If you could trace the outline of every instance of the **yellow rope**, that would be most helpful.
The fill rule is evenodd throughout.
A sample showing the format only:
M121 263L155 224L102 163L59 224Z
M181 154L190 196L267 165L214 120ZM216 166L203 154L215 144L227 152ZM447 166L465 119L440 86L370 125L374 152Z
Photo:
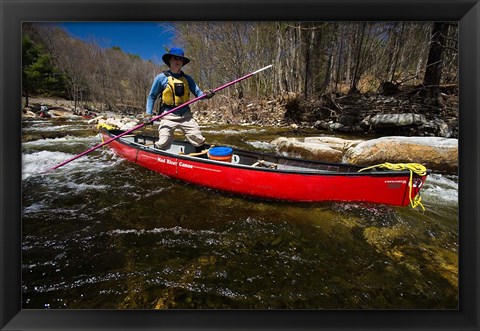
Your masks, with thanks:
M425 166L417 163L400 163L394 164L386 162L386 163L375 165L360 169L358 172L360 172L374 168L382 168L392 170L410 170L409 191L409 197L412 208L416 208L417 206L421 206L424 212L425 208L421 202L421 197L419 193L412 199L411 197L412 193L413 183L413 172L420 176L424 176L427 174L427 170Z

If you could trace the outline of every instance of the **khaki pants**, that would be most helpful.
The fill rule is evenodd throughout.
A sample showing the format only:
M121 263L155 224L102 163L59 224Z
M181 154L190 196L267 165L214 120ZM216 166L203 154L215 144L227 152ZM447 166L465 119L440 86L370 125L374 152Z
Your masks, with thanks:
M183 116L172 114L167 115L161 119L159 127L159 139L156 145L157 148L165 150L169 149L173 141L174 137L174 132L177 128L181 129L185 136L186 140L196 147L203 145L205 141L205 139L202 135L198 124L192 116L191 112L187 111Z

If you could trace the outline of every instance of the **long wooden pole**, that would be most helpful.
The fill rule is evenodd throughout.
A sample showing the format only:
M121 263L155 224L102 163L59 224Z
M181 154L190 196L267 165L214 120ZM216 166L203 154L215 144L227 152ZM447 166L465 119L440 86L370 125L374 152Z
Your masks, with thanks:
M139 124L133 128L124 132L101 143L55 166L49 169L48 172L59 168L83 156L88 154L97 149L103 146L108 144L113 141L134 131L139 129L146 125L155 121L165 116L191 104L205 97L206 93L200 96L190 100L187 102L181 105L161 114L151 118L149 122ZM213 89L213 92L217 92L250 77L256 74L273 66L272 64L237 79L219 87Z

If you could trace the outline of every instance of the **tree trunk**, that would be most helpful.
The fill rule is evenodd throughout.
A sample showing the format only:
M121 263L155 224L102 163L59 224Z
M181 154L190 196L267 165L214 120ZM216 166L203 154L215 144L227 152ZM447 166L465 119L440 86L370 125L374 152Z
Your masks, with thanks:
M349 94L358 92L359 91L358 86L359 80L360 82L362 59L362 50L364 46L364 41L367 24L364 21L359 29L360 34L359 41L357 44L356 52L356 56L354 61L355 65L353 76L350 86Z
M29 107L29 97L28 93L25 93L25 107Z
M443 56L446 43L446 37L448 34L448 23L442 22L435 22L432 29L430 46L423 84L426 89L426 97L433 99L435 104L441 104L439 88L441 80L441 76L443 65Z
M396 33L396 38L394 46L395 46L393 52L393 62L390 69L390 82L395 82L396 78L396 75L397 67L400 55L402 51L404 34L405 22L402 22L401 28L399 33L397 35Z
M305 37L306 44L305 47L305 71L304 92L304 96L306 100L312 97L314 88L314 81L313 64L314 60L313 51L315 39L315 32L316 34L315 27L310 24L306 26L307 31Z

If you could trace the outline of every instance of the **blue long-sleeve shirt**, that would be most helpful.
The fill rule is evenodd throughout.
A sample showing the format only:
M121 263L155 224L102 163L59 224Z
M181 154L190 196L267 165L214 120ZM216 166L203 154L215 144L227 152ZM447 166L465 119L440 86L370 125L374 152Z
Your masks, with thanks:
M156 76L154 80L149 94L147 98L146 111L147 114L152 115L153 111L154 104L157 98L162 95L163 91L168 85L168 78L163 72ZM191 76L184 74L183 75L186 78L191 92L196 97L203 95L203 91L199 88ZM189 105L174 112L175 114L182 115L189 110ZM183 74L175 74L170 71L169 72L173 78L180 78Z

